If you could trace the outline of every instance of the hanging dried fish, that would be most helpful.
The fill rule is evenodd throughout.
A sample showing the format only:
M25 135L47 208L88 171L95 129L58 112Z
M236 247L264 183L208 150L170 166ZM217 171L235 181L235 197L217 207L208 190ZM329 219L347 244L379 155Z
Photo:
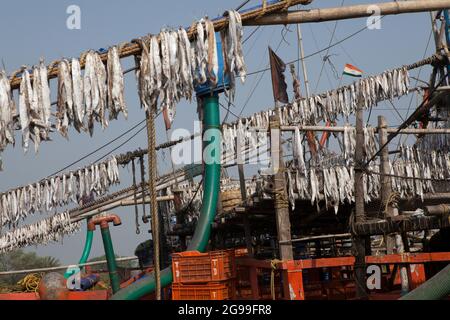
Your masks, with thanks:
M4 71L0 71L0 152L4 150L8 144L15 145L14 130L14 118L16 115L16 107L14 101L12 97L12 93L9 79ZM1 157L0 160L1 163Z
M72 92L73 87L72 82L69 62L64 59L59 63L58 86L57 116L56 114L57 121L56 130L64 137L68 140L68 130L73 121L74 117L73 90Z
M19 98L19 106L20 122L22 133L22 145L25 152L27 152L29 147L30 134L30 130L31 112L33 101L33 90L31 84L30 76L28 71L25 66L22 74L22 78L19 91L20 91Z
M93 192L100 196L107 192L110 186L120 183L119 170L116 157L112 157L102 163L97 164L81 169L76 172L72 172L41 181L37 183L6 192L0 195L0 212L1 226L10 225L16 225L20 219L24 220L29 216L37 212L48 212L57 207L66 205L71 202L78 204L78 200L85 196L89 195Z
M78 59L72 59L71 64L71 71L73 94L73 104L74 122L74 126L77 131L80 132L85 130L84 120L86 112L85 97L84 90L84 86L83 79L81 73L81 68L80 63Z
M119 53L119 49L117 46L113 46L108 50L107 71L108 93L108 102L109 114L110 120L117 119L120 112L123 113L125 118L128 119L128 112L124 97L124 78L122 68L120 61Z
M80 230L81 226L81 223L72 223L69 213L65 211L65 213L56 215L50 218L43 220L31 225L25 226L5 234L0 237L0 253L5 253L29 246L43 244L41 245L46 245L51 242L60 241L64 235L72 234Z

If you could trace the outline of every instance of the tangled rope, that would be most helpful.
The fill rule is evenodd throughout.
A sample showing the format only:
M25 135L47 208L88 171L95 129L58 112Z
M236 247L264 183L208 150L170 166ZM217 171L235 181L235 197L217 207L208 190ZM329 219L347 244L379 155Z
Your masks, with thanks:
M42 278L42 274L33 273L35 274L30 274L28 275L17 283L18 285L22 287L23 292L28 293L33 293L37 292L39 288L39 284Z

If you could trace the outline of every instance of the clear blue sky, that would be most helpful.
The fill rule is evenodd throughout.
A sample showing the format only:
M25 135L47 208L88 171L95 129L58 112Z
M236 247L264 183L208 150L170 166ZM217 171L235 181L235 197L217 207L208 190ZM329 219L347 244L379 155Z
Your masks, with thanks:
M221 14L227 9L238 6L242 1L197 0L183 1L166 0L162 1L133 0L59 1L43 0L37 1L16 0L3 3L0 15L0 24L2 47L0 55L9 73L25 65L33 66L43 56L47 63L62 57L73 57L88 49L104 48L150 33L157 33L163 27L189 26L193 21L207 15L214 17ZM381 30L365 31L330 50L331 60L340 75L345 63L353 63L368 74L374 74L422 59L430 34L430 17L428 13L385 17ZM21 148L21 137L18 131L16 148L9 147L3 155L5 171L0 173L0 190L4 191L10 188L39 180L95 149L133 126L145 117L139 106L134 75L130 74L126 79L126 99L130 113L129 120L114 121L104 133L97 126L94 138L70 131L70 143L55 133L52 142L42 144L39 155L30 152L25 156ZM262 27L245 45L246 60L249 72L266 67L268 62L267 46L279 47L278 54L287 62L298 57L295 26L290 26L282 42L281 37L284 27ZM112 230L116 251L120 255L131 255L138 244L148 238L148 232L142 232L138 238L134 230L134 208L113 210L122 216L124 224ZM64 243L28 249L35 250L40 254L55 256L65 263L75 263L81 254L84 238L84 231L65 239ZM302 25L306 55L328 46L335 22ZM265 73L242 114L247 115L270 107L273 101L269 74ZM193 130L193 121L197 119L196 105L183 102L178 106L175 126ZM236 103L238 108L231 110L238 115L259 79L259 75L250 77L245 85L238 85ZM334 42L366 26L366 18L338 22ZM82 30L68 30L66 26L66 8L73 4L80 5L82 12ZM309 58L307 62L312 90L315 90L321 67L323 54ZM327 64L316 92L321 92L337 86L340 81L334 77L331 66ZM146 136L144 131L115 154L146 147ZM389 105L382 104L372 117L374 121L380 112L386 115L391 126L401 121ZM331 7L341 5L342 0L316 0L308 7ZM79 164L75 168L88 164L123 142L125 138ZM103 255L103 249L99 233L97 232L92 257ZM409 98L395 102L403 116L410 102ZM122 188L130 185L129 169L122 169ZM160 118L158 124L158 142L167 141ZM430 71L428 66L421 71L421 79L428 80ZM427 56L434 50L434 42L432 38L428 49ZM133 64L133 59L124 60L125 69ZM346 5L368 2L346 0ZM160 153L159 158L161 163L169 156ZM245 28L245 34L249 35L254 28ZM162 165L159 173L164 173L168 168ZM42 215L29 219L27 223L33 222ZM413 109L417 104L415 96L412 103ZM262 2L253 0L250 5Z

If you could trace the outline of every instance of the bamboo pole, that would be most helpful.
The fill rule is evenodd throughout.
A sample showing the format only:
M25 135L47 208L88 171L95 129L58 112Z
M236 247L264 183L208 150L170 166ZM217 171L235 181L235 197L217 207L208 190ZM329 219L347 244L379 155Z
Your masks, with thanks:
M261 18L245 21L245 25L253 26L258 25L281 25L305 23L319 22L350 19L368 17L373 15L371 8L378 7L380 15L393 15L409 13L425 12L450 8L450 0L433 0L423 1L417 0L415 1L409 1L368 4L350 6L335 8L315 9L277 13L265 16Z
M355 220L356 224L364 222L365 220L364 186L363 179L364 174L362 168L364 160L363 147L364 149L364 138L363 121L364 112L360 102L357 104L356 125L355 169L355 208L354 206ZM356 294L358 299L367 299L366 284L366 268L365 259L366 251L365 253L366 242L363 237L355 236L353 238L353 243L355 255L355 263L354 268L355 276Z
M254 9L243 12L241 16L243 23L251 19L258 19L266 15L279 11L286 10L290 7L301 4L305 5L311 3L313 0L287 0L268 5L264 7L260 6ZM132 56L138 55L142 52L139 44L133 42L123 43L122 51L120 50L119 55L120 59ZM228 21L227 17L224 17L213 20L214 26L216 31L220 31L224 29L228 26ZM58 77L59 69L58 67L59 61L56 61L48 67L48 80ZM10 79L12 90L19 88L21 80L20 76L15 75ZM194 29L189 28L187 31L189 39L194 40ZM101 60L105 63L107 62L107 53L105 53L100 55ZM85 66L85 59L81 59L80 64L83 70ZM31 80L34 78L30 75ZM81 56L85 56L83 53Z

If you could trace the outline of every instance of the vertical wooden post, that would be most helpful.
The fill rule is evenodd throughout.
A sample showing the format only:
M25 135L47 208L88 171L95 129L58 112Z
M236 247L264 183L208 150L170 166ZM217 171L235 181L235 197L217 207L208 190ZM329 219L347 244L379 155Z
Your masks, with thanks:
M391 178L386 175L390 174L389 165L389 149L387 145L382 151L381 154L380 173L382 174L381 179L382 179L381 184L382 188L381 193L381 201L383 209L385 208L385 218L392 218L398 215L398 211L389 203L392 192ZM387 254L402 253L404 252L402 243L403 239L398 235L392 234L390 235L386 235L386 248ZM387 128L388 126L387 122L384 116L378 116L379 137L380 147L386 144L388 140ZM408 274L409 266L402 265L400 270L400 274L402 286L402 290L404 293L408 291L409 283ZM397 241L401 245L397 247Z
M356 118L356 141L355 164L355 216L356 224L365 221L365 210L363 176L364 174L362 168L364 160L364 155L363 151L364 145L364 136L363 119L364 113L360 103L358 102ZM365 256L366 246L364 237L355 236L353 240L355 255L355 263L354 267L355 273L356 290L357 298L362 299L367 299L366 284L366 269Z
M388 203L392 192L391 178L385 175L390 174L389 163L389 149L387 145L382 151L381 154L380 173L382 174L381 179L381 201L383 210L386 209L385 213L385 217L392 218L394 215L394 211L392 206ZM388 142L387 126L388 128L387 122L384 116L378 116L378 126L379 142L380 146L384 146ZM386 241L386 246L387 254L393 254L395 246L395 238L391 235L386 235L385 239Z
M239 136L236 140L237 140L237 160L239 177L241 194L242 201L246 203L247 197L244 167L244 161L242 158L242 149L241 140ZM250 257L253 257L253 250L251 230L250 224L247 212L245 212L243 217L244 229L245 238L247 250Z
M154 253L154 265L156 297L157 300L161 300L161 290L160 267L160 237L159 233L160 229L159 224L159 219L156 186L157 175L156 146L155 114L153 110L147 111L147 122L148 144L148 153L149 175L149 188L151 212L151 224Z
M273 178L274 182L275 204L277 228L280 251L280 258L283 260L293 260L293 254L291 240L291 227L289 215L289 204L285 176L285 172L282 149L281 148L281 141L280 120L278 115L270 118L272 161L273 169L275 169ZM277 169L273 163L278 163Z

